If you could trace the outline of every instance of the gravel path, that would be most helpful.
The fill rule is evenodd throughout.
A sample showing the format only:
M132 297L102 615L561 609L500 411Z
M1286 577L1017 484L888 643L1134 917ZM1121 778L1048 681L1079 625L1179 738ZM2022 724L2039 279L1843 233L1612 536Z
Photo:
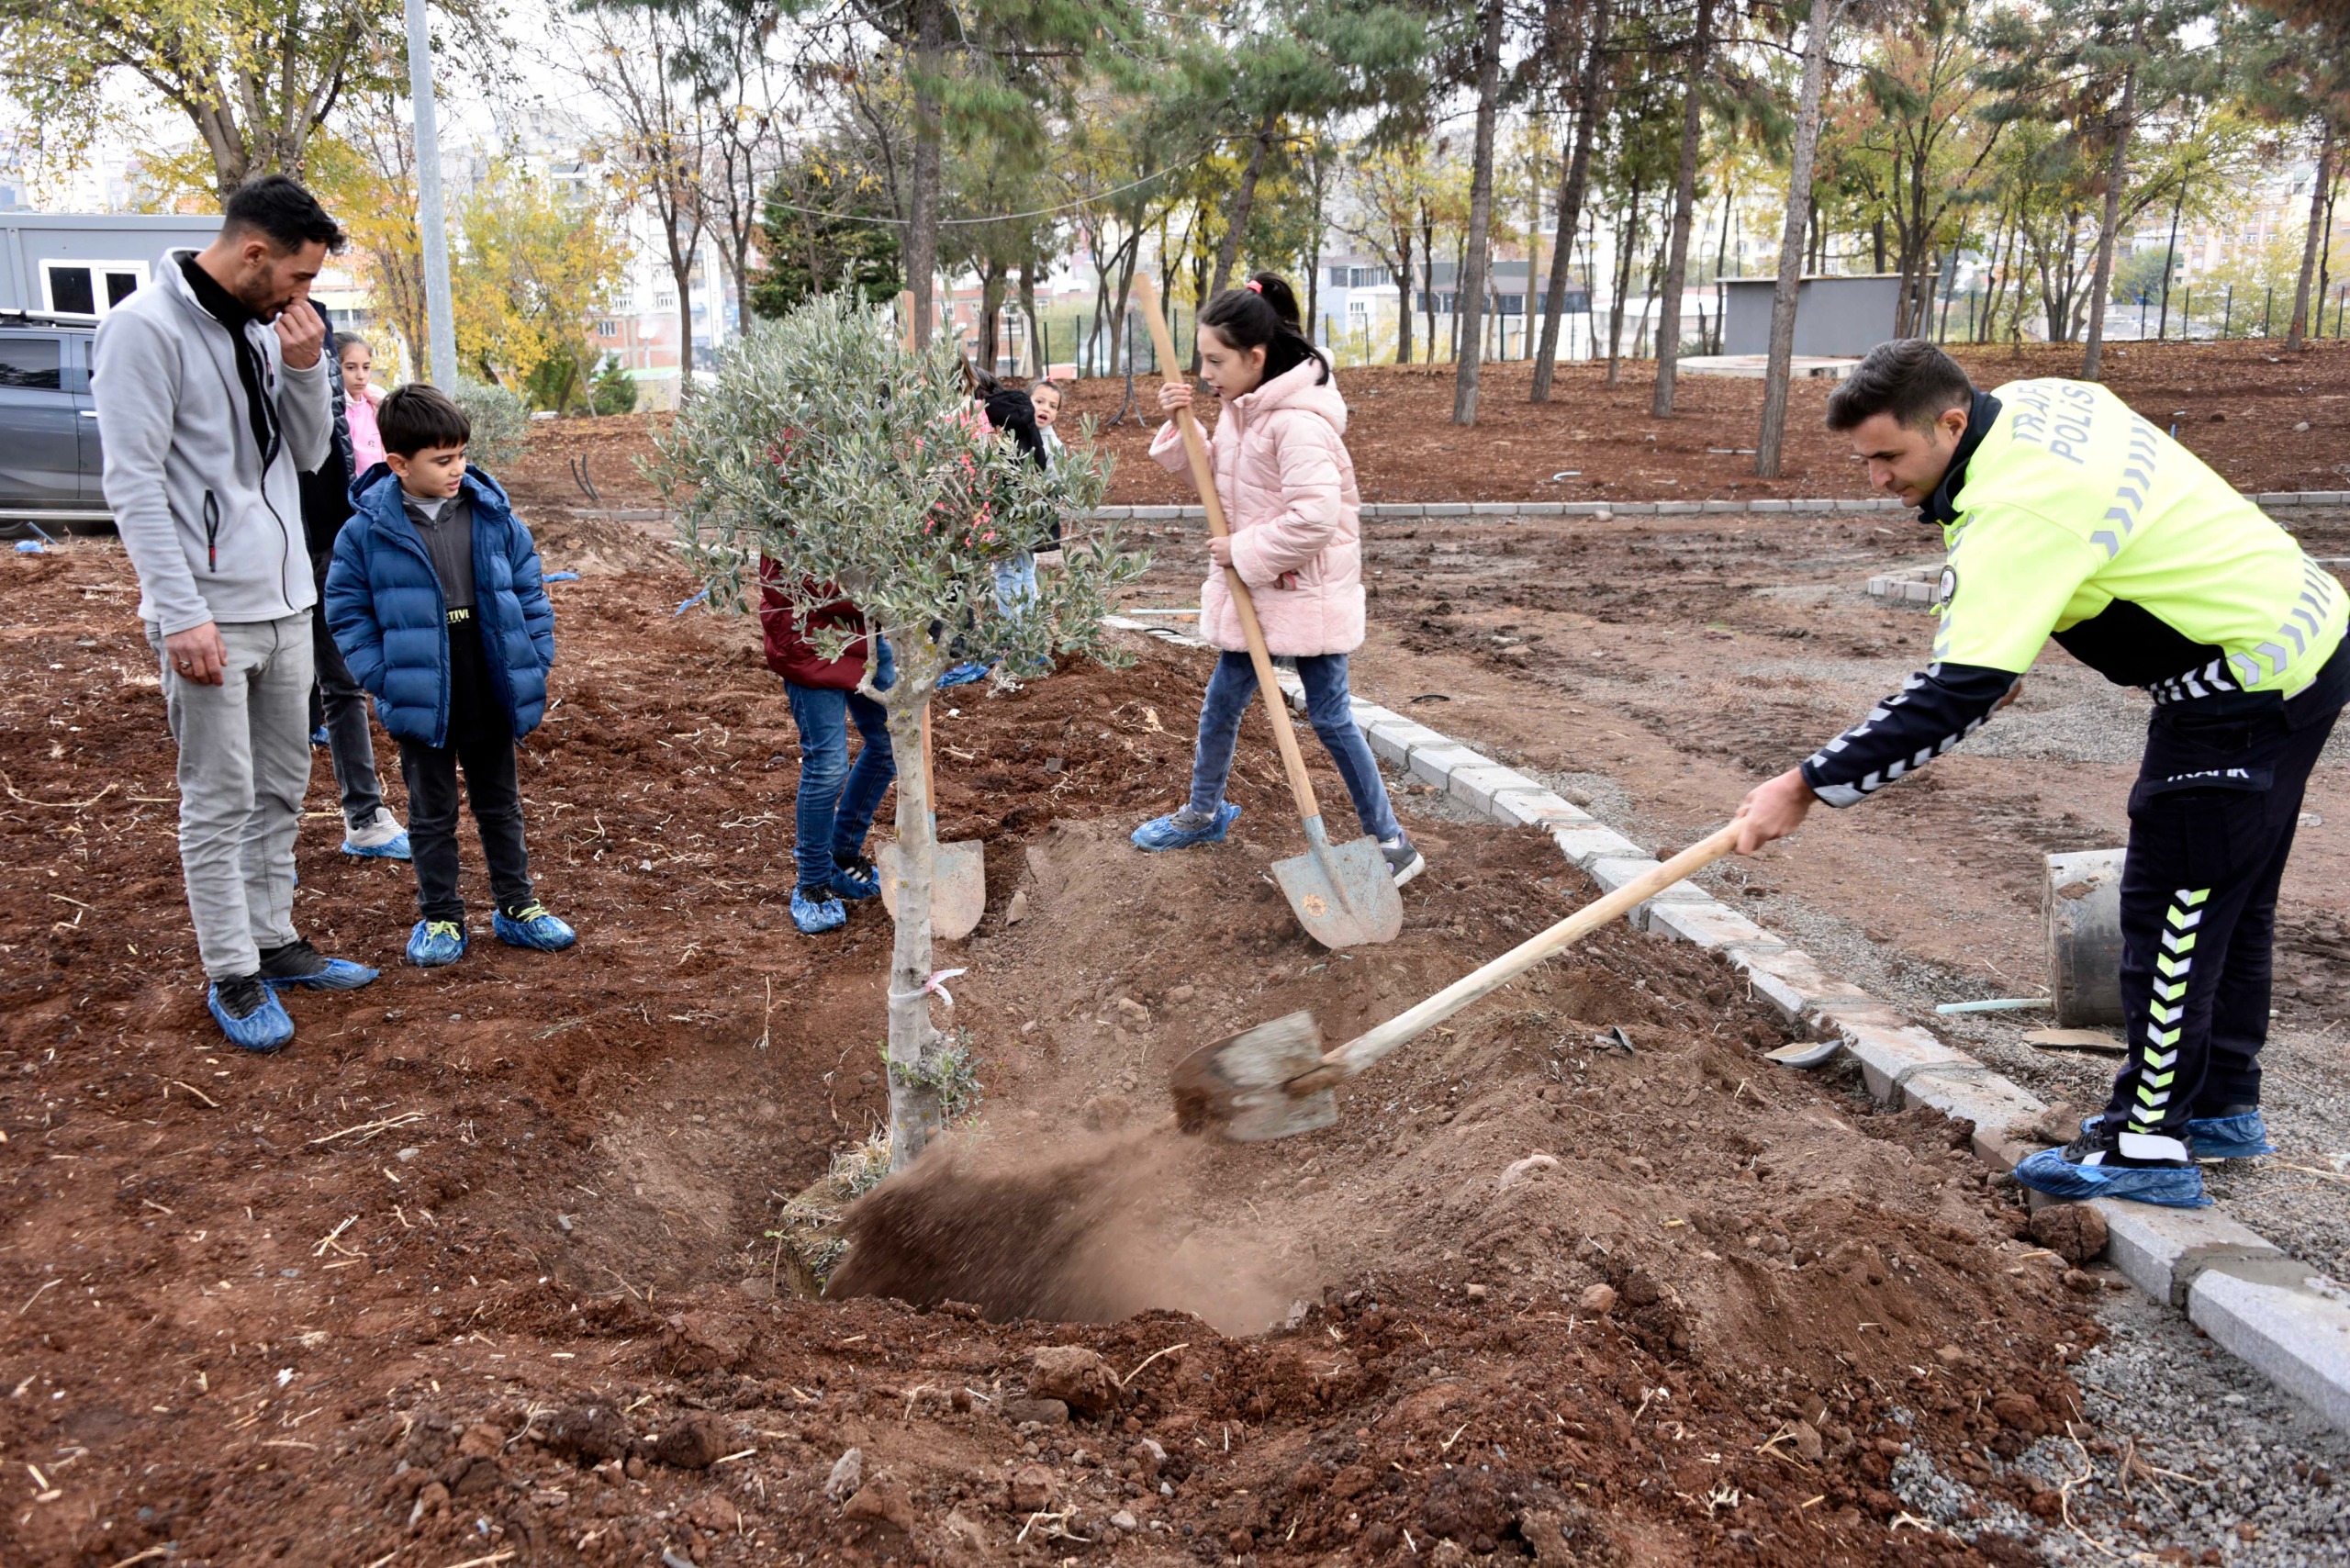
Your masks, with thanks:
M1906 1454L1896 1466L1894 1489L1913 1514L1969 1540L1988 1530L2037 1541L2045 1561L2074 1565L2156 1559L2133 1554L2154 1552L2174 1561L2281 1568L2350 1563L2350 1441L2270 1385L2255 1371L2217 1350L2186 1321L2131 1290L2111 1294L2102 1316L2110 1336L2075 1370L2096 1436L2043 1438L2010 1463L1991 1459L1994 1473L2019 1474L2060 1497L2053 1522L2033 1518L1942 1473L1921 1453Z

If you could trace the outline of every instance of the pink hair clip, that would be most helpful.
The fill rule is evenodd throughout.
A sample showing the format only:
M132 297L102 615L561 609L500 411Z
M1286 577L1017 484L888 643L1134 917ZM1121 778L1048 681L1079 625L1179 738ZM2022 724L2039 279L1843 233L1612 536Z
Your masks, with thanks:
M1244 286L1249 291L1261 296L1263 292L1262 285L1259 280L1252 278L1246 281Z

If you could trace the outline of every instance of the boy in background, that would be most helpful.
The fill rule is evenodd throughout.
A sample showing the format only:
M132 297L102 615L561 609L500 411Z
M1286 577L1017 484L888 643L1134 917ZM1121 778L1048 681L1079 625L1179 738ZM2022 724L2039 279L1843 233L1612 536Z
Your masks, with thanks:
M400 746L420 911L406 955L422 968L453 963L467 950L464 902L458 891L457 773L462 767L495 898L494 935L511 946L553 952L570 946L576 934L537 900L528 873L514 743L542 722L554 649L552 610L533 543L494 478L464 463L471 422L462 409L438 389L420 383L403 386L383 400L377 420L389 470L363 489L339 539L325 588L329 624L354 678L375 697L379 717Z

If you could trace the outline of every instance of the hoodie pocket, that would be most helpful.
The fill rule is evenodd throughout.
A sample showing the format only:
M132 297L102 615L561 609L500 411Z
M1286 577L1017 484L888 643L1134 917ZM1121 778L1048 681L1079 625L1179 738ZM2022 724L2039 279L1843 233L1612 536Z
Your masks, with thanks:
M215 575L218 574L218 545L220 524L220 513L216 491L207 488L204 496L201 511L202 523L206 538L208 573Z

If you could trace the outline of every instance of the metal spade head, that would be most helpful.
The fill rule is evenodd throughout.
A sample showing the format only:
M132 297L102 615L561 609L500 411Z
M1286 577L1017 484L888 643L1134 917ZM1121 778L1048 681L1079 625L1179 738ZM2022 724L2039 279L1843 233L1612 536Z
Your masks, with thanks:
M986 901L983 842L973 840L938 843L934 847L931 907L934 935L939 940L957 941L968 936L984 916ZM897 890L902 877L899 847L894 842L879 845L875 853L884 904L893 918L897 912Z
M1192 1051L1176 1065L1169 1078L1180 1126L1191 1133L1213 1128L1233 1141L1265 1141L1334 1126L1337 1115L1334 1091L1325 1088L1302 1096L1290 1093L1285 1085L1323 1065L1320 1031L1312 1013L1301 1010Z
M1275 862L1270 871L1309 935L1332 949L1392 941L1400 934L1403 916L1401 899L1391 870L1376 841L1367 835L1342 845L1330 844L1318 814L1303 823L1308 847L1304 855Z

